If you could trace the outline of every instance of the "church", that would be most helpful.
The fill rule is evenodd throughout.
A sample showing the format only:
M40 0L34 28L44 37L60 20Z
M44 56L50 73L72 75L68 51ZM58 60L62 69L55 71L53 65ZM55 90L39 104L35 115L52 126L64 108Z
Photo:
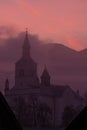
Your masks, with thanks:
M15 103L16 103L19 97L21 97L25 99L28 103L29 96L30 98L31 96L38 99L40 101L47 104L50 108L52 111L52 123L55 123L56 127L57 126L61 124L62 117L62 114L64 110L65 107L68 106L73 105L75 109L76 108L80 108L84 106L84 102L83 98L79 95L79 92L75 92L71 87L67 85L63 86L61 85L57 85L51 84L51 76L48 71L47 66L45 66L43 71L40 77L40 80L37 74L37 63L32 59L30 51L31 49L31 45L29 38L28 31L26 31L24 42L22 48L22 55L20 59L15 63L15 83L14 85L10 90L9 85L9 80L7 79L5 83L5 97L8 103L13 110L14 112L15 107Z

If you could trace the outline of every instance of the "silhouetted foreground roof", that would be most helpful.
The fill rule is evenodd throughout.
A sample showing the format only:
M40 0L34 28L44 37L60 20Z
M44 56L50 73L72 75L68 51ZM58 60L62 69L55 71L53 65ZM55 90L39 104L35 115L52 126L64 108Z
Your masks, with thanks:
M87 105L80 113L70 124L65 130L87 130Z
M22 128L16 118L14 114L7 103L4 97L0 91L0 130L22 130Z

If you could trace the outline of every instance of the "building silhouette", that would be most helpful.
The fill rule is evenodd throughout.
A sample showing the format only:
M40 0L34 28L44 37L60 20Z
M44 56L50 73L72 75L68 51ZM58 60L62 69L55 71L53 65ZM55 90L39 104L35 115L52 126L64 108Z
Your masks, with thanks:
M55 85L51 84L51 76L49 73L46 64L45 66L41 76L40 77L41 79L38 78L37 71L37 66L36 62L32 59L30 51L31 49L30 41L28 37L28 31L26 31L25 37L22 49L22 56L15 64L15 84L10 90L9 86L9 82L7 78L5 84L5 96L7 101L13 110L14 112L15 110L17 100L18 102L19 97L21 97L27 102L29 102L29 98L33 97L40 101L40 102L45 103L49 106L52 111L52 124L55 124L55 126L59 126L61 123L62 118L62 114L64 110L65 107L68 106L73 105L76 110L79 106L79 108L83 108L84 104L84 101L82 97L76 92L72 90L70 86L66 85L65 86L61 85Z
M18 60L15 65L15 85L17 88L23 86L21 87L25 86L29 86L33 85L31 86L39 85L39 80L37 74L37 65L33 59L32 58L30 54L30 47L31 49L30 43L28 37L28 33L26 30L26 33L23 46L22 49L22 55L21 59Z

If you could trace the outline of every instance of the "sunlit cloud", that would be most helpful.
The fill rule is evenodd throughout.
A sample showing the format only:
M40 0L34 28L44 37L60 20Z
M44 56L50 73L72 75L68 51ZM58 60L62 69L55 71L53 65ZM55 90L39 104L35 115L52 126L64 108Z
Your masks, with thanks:
M9 26L16 26L18 27L20 31L24 31L26 27L29 29L30 33L34 33L39 35L41 38L46 39L51 39L57 42L61 41L66 42L66 38L65 38L67 34L73 34L69 36L72 37L74 37L74 33L79 32L83 33L81 34L83 35L87 34L87 15L86 17L87 9L87 1L85 0L44 0L4 0L0 0L0 25ZM81 39L78 35L76 42L78 41L78 48L73 41L73 48L77 47L78 49L85 46L84 45L87 46L85 43L83 44L83 38ZM66 43L68 45L72 42L68 41L68 43ZM79 39L81 40L79 44ZM61 36L61 39L58 38Z
M67 36L67 45L71 48L75 48L77 50L82 50L83 48L82 44L81 46L80 43L79 44L78 39Z

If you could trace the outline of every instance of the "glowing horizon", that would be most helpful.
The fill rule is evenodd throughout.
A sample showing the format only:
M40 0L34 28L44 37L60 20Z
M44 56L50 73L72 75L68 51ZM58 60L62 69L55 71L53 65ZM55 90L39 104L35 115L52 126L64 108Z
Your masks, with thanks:
M27 27L30 31L30 33L37 34L43 39L45 40L50 39L54 41L59 43L63 43L68 46L75 49L75 50L79 50L87 47L86 43L87 39L87 25L86 27L87 22L87 18L86 14L87 10L87 1L85 0L62 0L14 0L0 0L1 4L0 5L1 12L0 10L0 16L1 22L0 26L5 26L10 27L10 26L18 29L18 31L25 31L23 30Z

